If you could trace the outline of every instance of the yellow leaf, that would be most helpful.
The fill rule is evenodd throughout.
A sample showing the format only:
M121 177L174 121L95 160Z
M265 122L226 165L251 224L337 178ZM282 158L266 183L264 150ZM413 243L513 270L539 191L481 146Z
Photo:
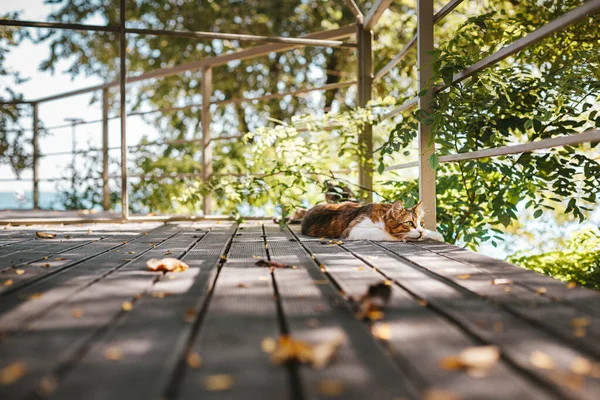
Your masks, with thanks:
M25 270L21 269L16 269L15 271L17 275L21 275L25 274Z
M126 301L122 303L121 308L125 311L129 311L133 308L133 304L131 302L127 301Z
M371 329L373 335L377 338L381 340L386 340L384 341L390 340L392 335L390 326L386 323L380 323L373 325Z
M536 293L539 295L541 295L547 293L547 288L543 287L540 287L536 289Z
M586 327L590 325L590 322L588 318L582 317L578 317L580 318L575 318L571 319L570 324L575 328L581 328Z
M13 284L13 280L11 279L7 279L9 280L5 280L3 283L3 286L9 286Z
M437 389L433 388L431 389L427 389L424 394L423 400L460 400L461 397L449 391L445 390Z
M185 263L175 258L171 258L157 259L154 258L147 261L147 266L149 270L155 272L155 271L178 272L182 272L188 269L190 267Z
M530 354L530 360L531 364L538 368L543 369L551 370L556 368L556 365L554 361L548 354L537 350Z
M462 280L467 280L471 278L470 274L460 274L462 275L457 275L456 278Z
M77 308L74 308L72 311L72 316L75 318L81 318L83 314L82 310Z
M589 360L582 357L576 357L572 362L570 366L570 370L574 373L580 375L587 375L591 373L593 368L593 364Z
M508 279L500 278L502 279L493 279L491 282L492 285L504 285L511 284L512 282L512 280Z
M9 385L17 381L23 377L26 371L26 367L24 363L20 361L15 361L4 368L0 370L0 385Z
M36 236L43 239L51 239L55 237L57 235L55 234L54 234L46 232L36 232Z
M206 390L211 391L223 391L228 390L232 388L234 384L234 378L230 375L220 374L222 375L212 375L208 376L204 379L203 384Z

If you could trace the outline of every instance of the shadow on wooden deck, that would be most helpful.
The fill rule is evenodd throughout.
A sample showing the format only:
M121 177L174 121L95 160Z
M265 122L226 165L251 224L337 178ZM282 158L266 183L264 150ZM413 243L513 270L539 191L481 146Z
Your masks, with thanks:
M571 288L548 277L442 243L430 241L413 243L352 241L336 243L300 236L294 227L283 231L269 222L252 222L239 226L229 222L161 223L43 227L10 227L0 232L0 399L51 397L56 399L181 398L235 398L450 399L597 399L600 392L600 294L581 288ZM341 333L346 340L330 364L318 370L302 364L274 365L261 348L262 339L288 333L297 339L318 343ZM502 357L486 375L478 376L442 365L440 361L473 346L495 345ZM371 284L384 281L392 285L392 296L381 321L369 322L356 319L353 305ZM146 260L165 256L181 258L191 267L182 273L159 273L147 271ZM271 270L254 265L258 257L297 267ZM35 239L36 230L57 232L55 239Z

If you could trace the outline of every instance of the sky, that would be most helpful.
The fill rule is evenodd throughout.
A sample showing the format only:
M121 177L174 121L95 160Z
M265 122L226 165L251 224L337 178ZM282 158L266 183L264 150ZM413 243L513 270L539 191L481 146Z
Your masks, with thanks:
M10 53L7 58L7 67L30 79L16 88L26 100L34 99L103 83L98 77L78 76L74 79L62 72L69 66L67 62L60 62L54 74L39 71L39 65L49 53L47 42L37 45L30 42L24 42ZM102 119L101 101L90 105L93 94L85 94L39 105L39 120L47 127L68 124L64 119L73 118L82 119L87 121ZM57 9L59 5L45 5L42 0L0 0L0 8L1 12L22 11L20 19L26 20L45 21L48 14ZM39 139L41 153L63 152L72 150L72 131L71 126L59 129L51 130L48 135ZM101 123L76 126L76 150L102 147L102 128ZM64 176L63 172L73 160L70 155L48 156L39 161L40 179L58 178ZM144 134L151 138L158 138L158 133L154 127L143 122L142 117L127 117L127 136L128 144L136 144ZM14 182L0 181L0 192L11 192L17 190L30 191L32 187L32 171L27 169L21 176L22 181ZM109 121L109 147L120 146L120 128L118 119ZM7 179L16 178L9 166L0 164L0 177ZM55 182L40 182L40 191L55 191ZM120 154L120 150L113 150L110 155L117 158ZM83 165L82 156L78 156L77 166ZM86 23L102 23L98 21L86 21ZM32 121L28 121L23 124L31 126ZM115 115L115 109L110 114ZM0 85L7 83L0 81ZM31 132L25 134L32 136Z

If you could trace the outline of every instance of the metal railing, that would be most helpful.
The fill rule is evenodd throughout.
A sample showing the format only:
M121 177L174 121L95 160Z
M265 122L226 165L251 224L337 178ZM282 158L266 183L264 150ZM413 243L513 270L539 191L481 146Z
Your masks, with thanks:
M122 220L134 219L128 216L128 202L126 156L126 85L130 83L175 75L192 70L200 70L202 74L201 85L202 103L162 109L130 113L129 115L140 115L197 107L201 109L202 138L198 139L147 143L134 146L200 142L202 146L202 179L206 180L212 175L212 155L210 143L216 139L238 140L240 136L212 138L210 134L210 105L258 101L297 95L318 90L328 90L357 85L357 106L364 107L372 99L373 82L381 79L391 71L416 47L417 51L417 86L420 94L433 75L432 53L434 25L461 4L463 0L451 0L434 14L433 0L417 0L417 32L397 55L375 74L373 70L373 28L393 0L377 0L365 16L353 0L344 0L356 19L355 24L328 31L314 33L298 38L274 37L206 32L191 32L127 28L125 18L125 0L120 0L120 26L100 26L46 22L0 20L0 25L8 26L80 30L120 33L120 80L29 101L11 101L3 104L30 104L33 109L33 167L34 207L38 204L38 181L37 162L39 158L38 139L39 133L38 104L92 92L103 91L103 119L95 121L83 121L87 123L103 122L103 148L89 151L103 151L103 183L104 205L108 210L108 150L121 149L121 162ZM229 62L249 59L304 46L317 46L355 49L357 56L357 81L332 84L310 89L301 89L284 93L275 93L253 98L241 98L210 102L212 90L212 68ZM267 43L259 46L167 68L159 69L131 77L126 77L125 39L128 34L158 35L204 39L229 39ZM451 86L496 63L591 15L600 12L600 0L590 0L553 21L493 53L453 76ZM426 228L436 229L436 195L435 172L427 162L435 147L428 145L432 127L419 122L418 131L418 161L386 167L386 171L419 167L419 194L427 211ZM600 140L600 131L596 130L576 135L545 139L529 143L439 157L442 163L500 156ZM448 87L441 85L421 96L412 97L395 109L382 116L381 120L389 119L417 106L421 110L431 110L435 94ZM121 145L117 148L108 148L108 120L117 118L121 121ZM108 117L108 88L120 87L120 116ZM368 166L371 160L365 160L359 166L359 184L368 190L373 188L372 172ZM360 141L368 154L372 154L373 144L372 126L368 126L361 132ZM203 204L204 216L210 215L210 198L205 198ZM356 36L356 43L345 42L340 39Z

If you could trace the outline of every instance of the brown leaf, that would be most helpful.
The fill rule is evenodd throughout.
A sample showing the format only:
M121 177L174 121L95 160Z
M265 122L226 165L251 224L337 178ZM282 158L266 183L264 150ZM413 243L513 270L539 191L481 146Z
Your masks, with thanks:
M0 370L0 385L9 385L17 381L23 377L26 371L26 367L24 363L20 361L15 361L4 368Z
M147 261L147 266L150 271L155 271L178 272L182 272L188 269L189 267L186 263L174 258L170 258L156 259L154 258Z
M311 364L313 368L319 369L324 367L328 364L344 341L344 337L343 333L339 332L333 338L325 342L316 345L294 339L288 335L281 335L277 341L272 338L266 338L261 341L261 347L263 351L269 354L273 363L279 365L289 361L295 361L305 364Z
M46 239L51 239L55 237L57 235L55 234L54 234L46 232L36 232L36 236L39 238Z
M428 389L424 392L423 400L461 400L461 397L449 391L445 390L437 389L433 388L432 389Z
M318 386L318 390L321 395L333 397L334 396L341 396L344 392L344 385L343 381L336 379L326 379L319 382Z
M3 283L3 286L9 286L13 284L13 280L11 279L7 279L9 280L5 280Z
M65 239L71 239L74 238L70 235L65 235Z
M122 351L120 347L116 346L111 346L106 349L104 353L104 357L109 360L113 361L117 361L121 359L122 357Z
M232 388L234 384L234 378L230 375L220 374L222 375L211 375L204 378L203 385L207 391L223 391L228 390Z
M548 354L537 350L530 354L530 360L531 364L538 368L551 370L556 368L556 365L553 359Z
M360 319L366 319L377 320L383 318L383 310L387 305L391 297L392 291L391 286L383 282L369 286L366 292L357 302L357 317Z
M543 287L540 287L536 289L536 293L539 295L546 294L547 292L547 288Z
M53 259L56 261L60 261L67 260L67 258L63 257L58 257Z
M50 395L55 392L58 386L58 379L53 375L48 375L43 378L40 382L37 392L41 395L46 397Z
M75 309L72 309L72 316L77 319L82 317L83 313L81 309L77 308L73 308Z
M133 306L132 302L126 301L122 303L121 307L124 311L128 311L132 310Z
M251 288L252 286L251 284L247 283L240 283L235 287L242 288Z
M576 282L568 282L566 287L568 288L566 289L573 289L577 287L577 286Z
M467 280L471 278L470 274L460 274L462 275L457 275L456 278L460 280Z
M575 328L582 328L586 327L590 325L590 322L588 318L584 317L577 317L579 318L575 318L571 319L570 324Z
M455 356L444 357L439 363L440 368L447 370L465 370L469 375L478 376L486 375L496 364L499 360L500 354L498 347L491 345L487 346L478 346L466 348L459 354Z
M191 353L187 356L186 360L189 367L194 368L199 368L201 365L201 357L199 354L195 353Z
M265 267L281 268L283 269L288 268L292 268L292 266L290 265L286 265L278 262L266 260L264 259L260 259L254 263L256 264L254 265Z

